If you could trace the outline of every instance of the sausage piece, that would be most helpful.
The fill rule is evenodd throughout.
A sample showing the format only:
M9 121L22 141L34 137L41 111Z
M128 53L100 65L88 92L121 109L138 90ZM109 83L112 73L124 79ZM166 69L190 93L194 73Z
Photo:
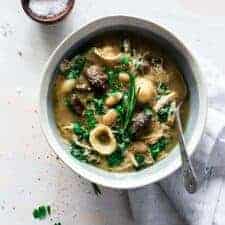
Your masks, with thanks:
M144 134L142 133L145 132L148 128L150 124L151 119L151 115L148 115L143 112L142 112L140 113L139 113L133 118L131 127L131 131L134 139L136 139Z
M101 67L96 65L93 65L86 69L85 74L85 75L91 86L95 92L99 92L101 93L106 91L107 87L107 75L102 71Z

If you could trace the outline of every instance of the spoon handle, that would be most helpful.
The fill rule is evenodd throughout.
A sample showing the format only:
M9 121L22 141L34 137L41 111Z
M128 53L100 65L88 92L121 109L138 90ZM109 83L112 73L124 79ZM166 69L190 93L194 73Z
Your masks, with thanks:
M180 117L180 113L179 106L175 113L176 115L175 114L177 125L178 133L178 137L180 148L182 163L182 168L183 180L185 188L189 193L195 193L197 190L197 178L193 167L190 159L187 153L183 131Z

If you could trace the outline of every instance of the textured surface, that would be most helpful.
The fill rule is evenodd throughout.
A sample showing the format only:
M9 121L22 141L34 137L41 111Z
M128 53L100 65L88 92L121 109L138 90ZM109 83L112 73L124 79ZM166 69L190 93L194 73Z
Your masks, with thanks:
M52 51L68 33L81 27L91 21L104 16L115 15L129 15L136 16L151 20L165 26L172 31L192 49L200 55L210 59L222 67L221 70L225 71L224 58L225 46L224 42L225 34L225 23L224 2L220 0L208 1L198 0L198 4L193 0L149 1L145 0L131 1L77 0L75 8L72 13L66 20L59 24L47 27L34 23L22 11L19 1L1 1L0 13L1 15L0 28L0 122L1 126L0 141L0 224L9 225L40 224L32 219L32 209L40 204L47 203L53 206L52 217L40 223L44 225L53 224L60 221L63 225L77 224L82 225L106 225L123 224L133 225L128 203L126 193L103 188L104 198L96 198L89 183L76 175L65 165L58 160L44 139L39 126L37 111L37 98L43 65ZM215 218L215 222L224 212L220 211ZM171 214L163 215L170 219L172 225ZM154 197L155 201L159 198L163 202L163 198ZM225 200L221 199L218 205ZM225 190L221 188L221 194ZM157 191L156 196L161 194Z

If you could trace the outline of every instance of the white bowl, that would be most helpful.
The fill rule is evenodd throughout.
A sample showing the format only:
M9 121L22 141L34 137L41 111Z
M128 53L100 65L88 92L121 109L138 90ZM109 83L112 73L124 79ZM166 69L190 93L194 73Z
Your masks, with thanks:
M63 142L55 123L52 105L52 87L56 69L59 63L64 57L75 53L79 48L83 46L89 41L97 36L107 32L116 31L127 31L139 34L147 38L151 38L164 48L173 57L182 73L189 89L190 99L190 111L185 132L188 154L191 155L195 151L203 133L207 111L207 97L200 70L196 61L190 52L173 34L161 27L153 23L136 18L121 16L114 16L101 19L91 23L80 30L69 35L56 49L50 57L44 69L40 93L40 119L43 131L50 145L64 162L71 167L74 171L92 182L113 188L127 189L139 187L156 182L166 177L176 171L181 165L181 161L178 146L176 146L166 158L158 162L151 167L145 169L137 172L121 173L116 173L108 172L85 163L80 162L72 157L68 151L68 147Z

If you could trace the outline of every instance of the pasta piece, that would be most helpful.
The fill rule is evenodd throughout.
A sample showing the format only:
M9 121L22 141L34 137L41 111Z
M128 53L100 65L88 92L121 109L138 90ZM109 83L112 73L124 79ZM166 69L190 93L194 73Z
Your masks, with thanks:
M117 144L116 141L116 140L110 128L109 127L102 124L100 124L90 132L90 135L89 140L93 148L100 154L105 155L109 155L113 153L116 149Z
M106 63L109 65L114 65L118 63L119 63L121 56L121 54L118 48L113 46L105 46L101 48L94 48L94 53L101 59Z

